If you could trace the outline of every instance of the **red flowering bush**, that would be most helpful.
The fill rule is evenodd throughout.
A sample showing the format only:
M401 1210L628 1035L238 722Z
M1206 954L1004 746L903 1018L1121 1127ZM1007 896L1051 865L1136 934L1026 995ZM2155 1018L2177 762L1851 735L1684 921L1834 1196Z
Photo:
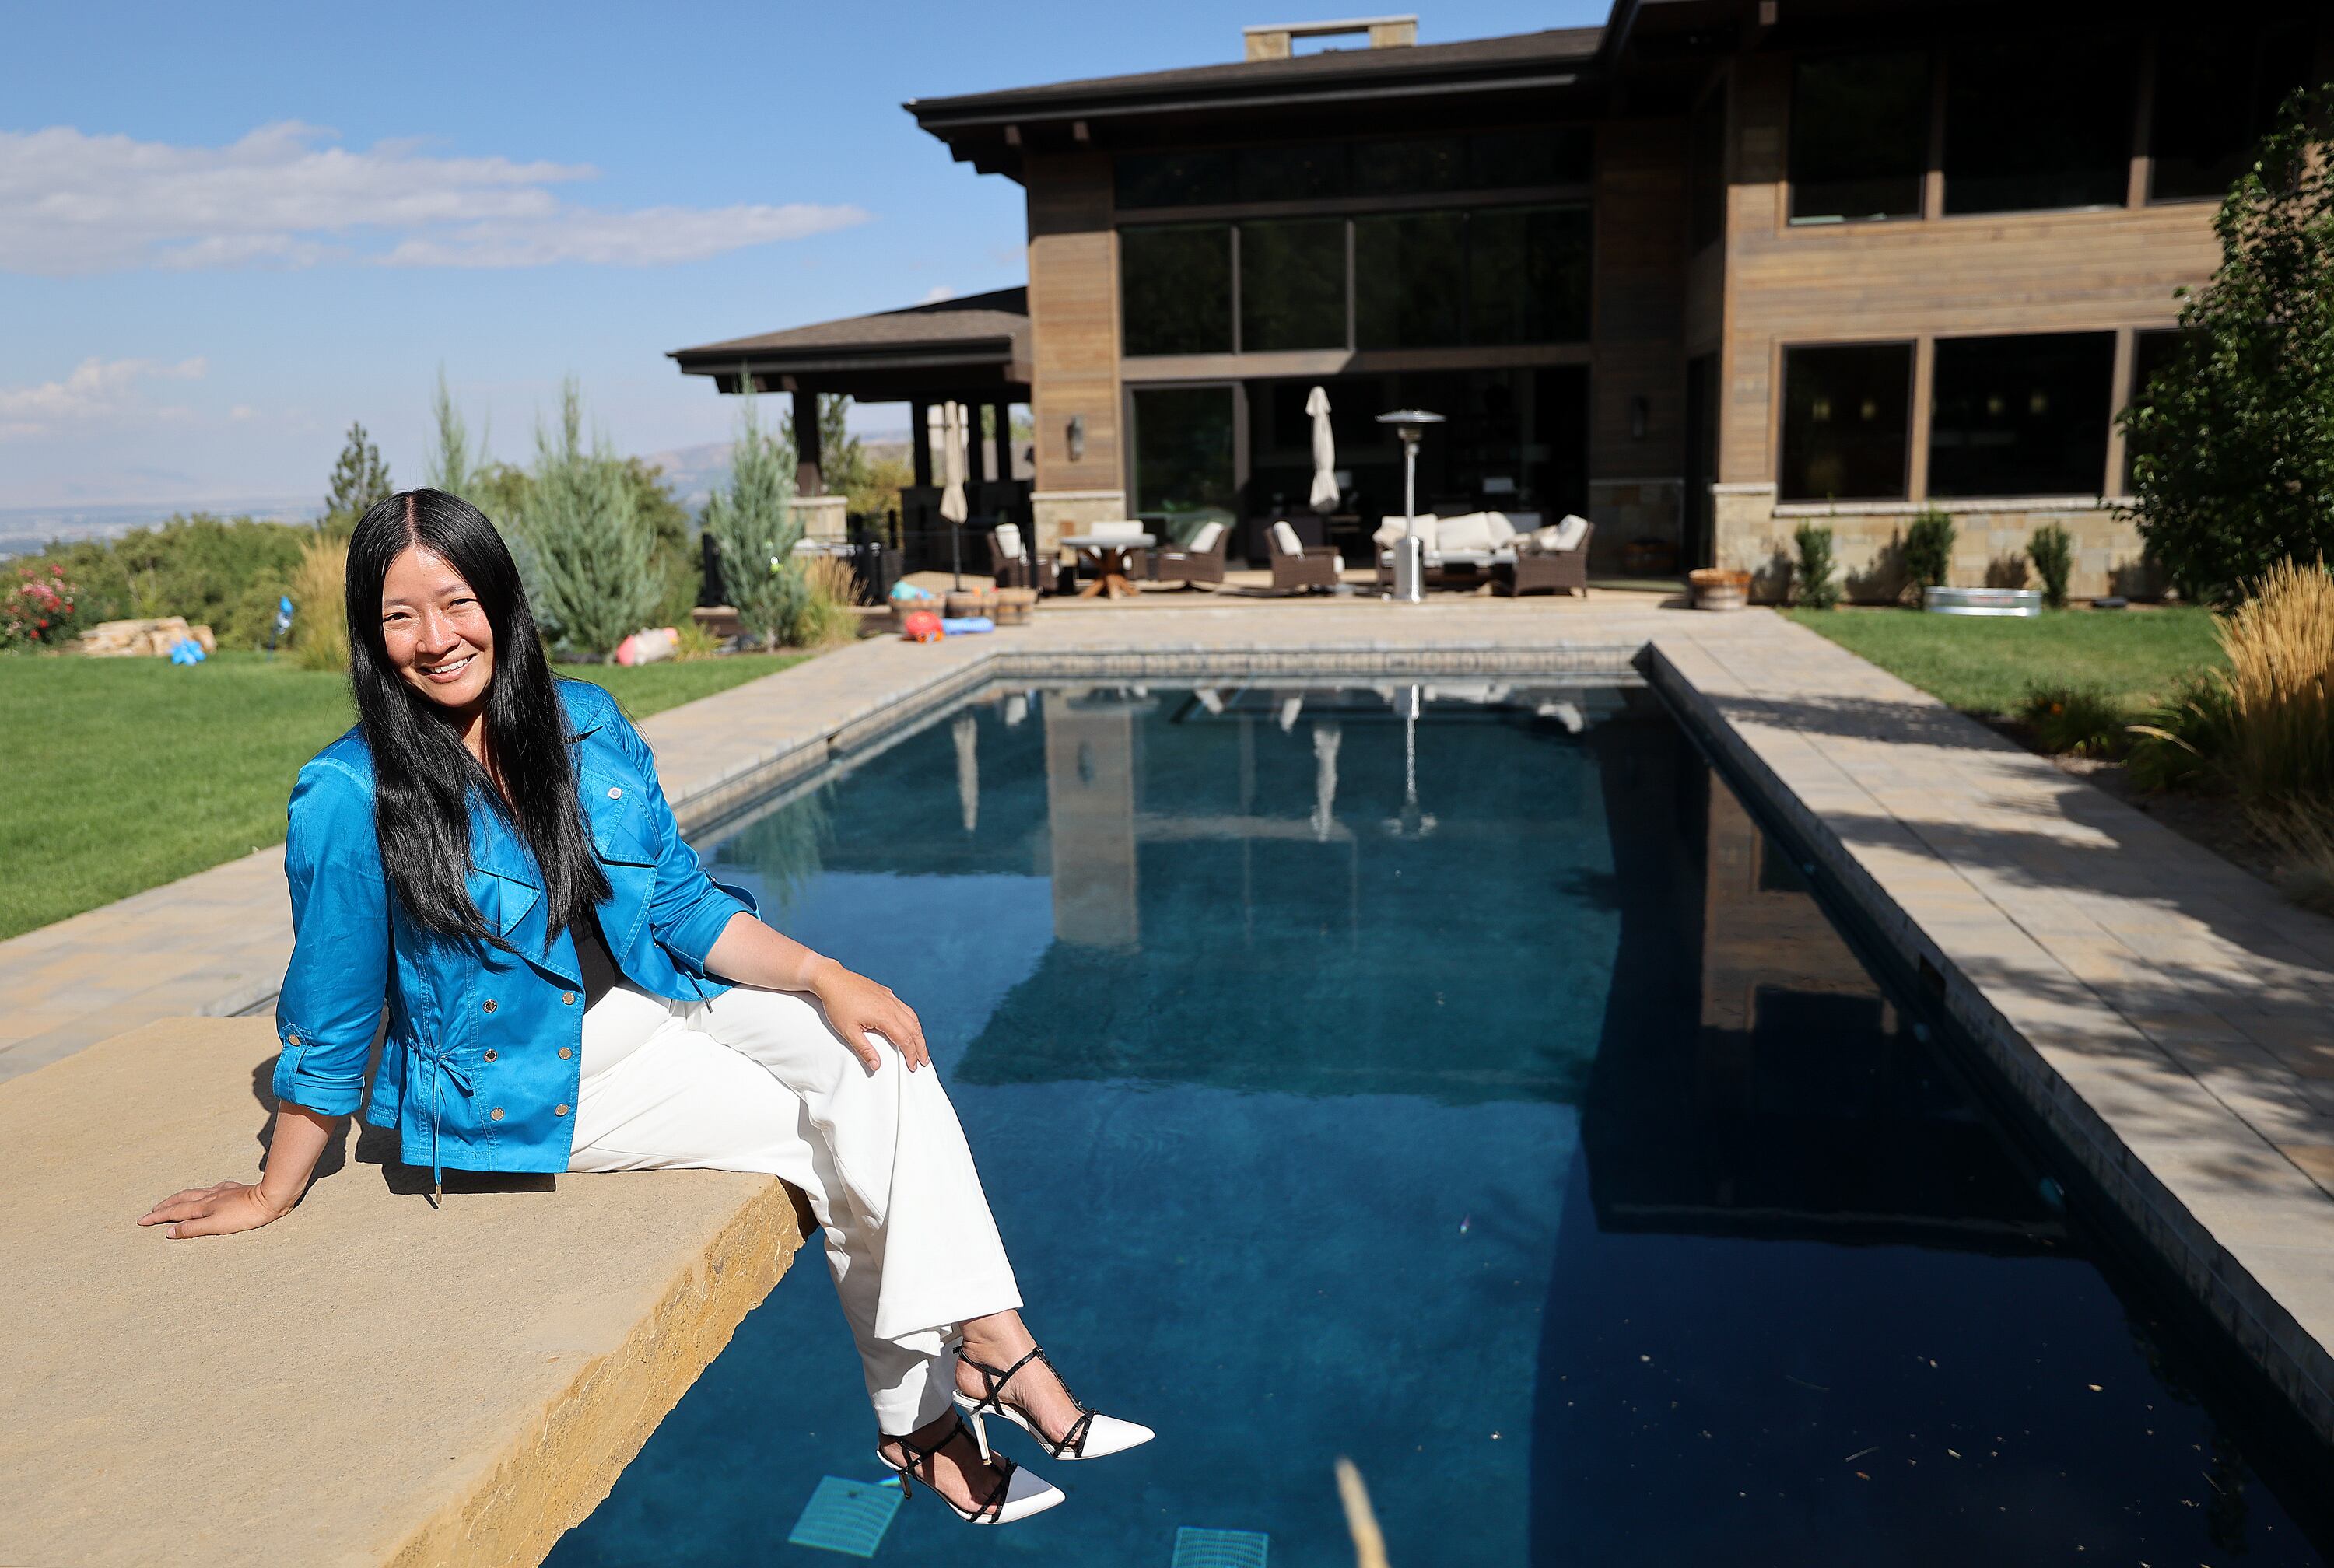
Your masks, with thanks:
M60 566L51 565L45 572L34 567L19 567L14 573L16 581L0 594L0 649L24 648L59 648L71 641L79 630L80 613L75 589Z

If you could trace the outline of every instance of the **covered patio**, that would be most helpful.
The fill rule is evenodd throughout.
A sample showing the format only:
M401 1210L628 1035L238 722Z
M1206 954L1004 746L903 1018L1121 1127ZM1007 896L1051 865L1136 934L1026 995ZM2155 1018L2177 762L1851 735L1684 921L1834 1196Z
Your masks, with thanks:
M842 541L850 533L844 496L829 491L819 439L816 398L837 393L862 404L907 403L913 484L902 491L901 541L911 567L948 563L947 527L938 514L945 474L938 411L950 400L967 407L965 564L985 570L988 559L978 534L1002 521L1030 526L1030 481L1014 477L1010 409L1030 398L1030 326L1026 288L1013 288L671 351L681 373L709 377L719 391L789 394L797 441L796 494L810 537Z

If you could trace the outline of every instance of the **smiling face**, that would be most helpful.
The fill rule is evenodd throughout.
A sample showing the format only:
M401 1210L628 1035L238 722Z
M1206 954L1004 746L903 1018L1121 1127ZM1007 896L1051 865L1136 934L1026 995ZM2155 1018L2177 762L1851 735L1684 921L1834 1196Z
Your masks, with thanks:
M383 579L381 604L382 637L389 662L401 678L438 704L458 712L476 712L481 705L494 669L493 634L484 608L463 576L441 557L418 544L408 548L393 559Z

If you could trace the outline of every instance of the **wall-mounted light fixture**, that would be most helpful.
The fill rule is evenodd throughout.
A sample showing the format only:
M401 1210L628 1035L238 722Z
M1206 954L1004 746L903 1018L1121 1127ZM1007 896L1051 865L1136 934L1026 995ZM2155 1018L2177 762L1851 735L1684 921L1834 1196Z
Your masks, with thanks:
M1649 399L1641 394L1632 397L1629 405L1629 434L1632 440L1643 440L1646 438L1649 417Z
M1072 416L1068 421L1066 430L1066 445L1069 461L1075 462L1082 460L1084 455L1085 440L1085 427L1083 414Z

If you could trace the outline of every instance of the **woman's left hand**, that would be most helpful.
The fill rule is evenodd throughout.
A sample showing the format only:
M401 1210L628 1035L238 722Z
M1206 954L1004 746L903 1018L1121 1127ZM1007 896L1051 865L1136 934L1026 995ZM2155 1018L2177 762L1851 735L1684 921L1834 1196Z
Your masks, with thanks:
M871 1073L880 1070L880 1053L865 1037L867 1032L879 1034L901 1052L910 1072L931 1063L921 1022L915 1012L884 986L834 963L829 972L811 986L825 1011L830 1025Z

